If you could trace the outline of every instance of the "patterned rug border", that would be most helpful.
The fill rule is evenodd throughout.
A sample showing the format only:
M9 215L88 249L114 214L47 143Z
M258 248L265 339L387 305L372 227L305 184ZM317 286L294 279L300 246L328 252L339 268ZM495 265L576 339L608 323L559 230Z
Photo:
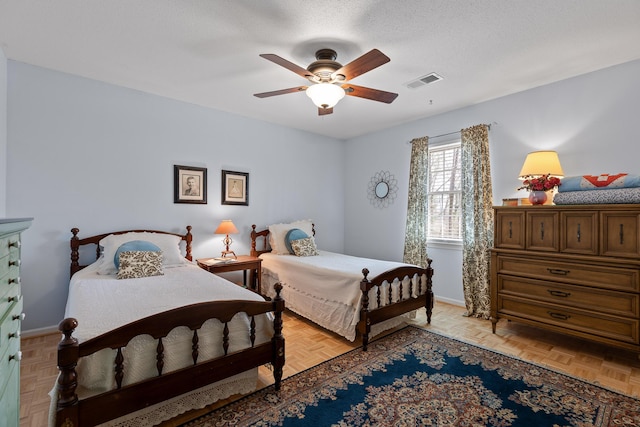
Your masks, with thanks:
M404 331L410 335L415 331L421 335L429 336L429 334L473 348L522 363L553 375L557 375L575 382L581 383L599 390L626 398L632 401L637 401L640 407L640 397L633 395L629 395L617 390L612 389L579 377L562 372L555 368L538 363L528 361L516 356L492 349L438 332L414 325L408 325L379 337L370 342L370 354L377 354L374 350L377 342L386 338L390 338ZM180 425L180 427L198 426L214 413L223 411L231 406L241 405L263 393L273 388L273 383L242 397L210 411L206 414L197 417ZM329 364L340 358L354 357L358 358L358 352L362 353L362 348L358 347L345 353L341 354L323 362L283 379L283 383L290 381L295 382L297 378L317 369L322 370L325 365ZM417 337L408 338L408 342L416 342ZM383 349L386 346L381 344ZM372 359L377 356L372 355Z
M440 332L434 331L415 325L408 325L394 332L399 332L407 327L410 327L426 331L438 336L460 342L495 354L514 359L521 362L530 364L539 368L544 369L556 374L565 376L574 380L581 381L600 388L607 391L635 399L640 401L640 395L630 395L612 387L601 385L598 381L594 381L571 374L560 371L559 369L553 366L539 362L530 361L518 356L501 351L486 347L482 345L470 342L466 340L448 335ZM314 368L316 366L309 368L308 369ZM346 355L347 353L342 354Z

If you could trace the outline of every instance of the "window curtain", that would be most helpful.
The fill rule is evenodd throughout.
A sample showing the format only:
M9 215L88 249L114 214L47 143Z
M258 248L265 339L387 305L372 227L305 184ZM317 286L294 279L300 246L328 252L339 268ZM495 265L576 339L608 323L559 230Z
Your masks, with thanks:
M493 226L492 191L490 169L488 131L488 125L477 125L472 127L461 130L461 142L462 214L462 230L463 250L462 271L463 289L467 316L481 317L486 319L490 318L490 250L493 245Z
M427 267L427 229L428 221L427 190L428 164L428 137L415 138L411 141L412 147L411 155L407 213L403 262L417 265L423 267Z

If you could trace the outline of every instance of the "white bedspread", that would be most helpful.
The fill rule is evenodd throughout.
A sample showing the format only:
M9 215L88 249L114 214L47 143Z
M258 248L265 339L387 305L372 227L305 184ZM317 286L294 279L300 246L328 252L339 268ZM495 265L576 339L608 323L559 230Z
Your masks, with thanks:
M65 317L75 317L79 322L74 336L82 342L107 331L144 317L182 306L205 301L218 300L246 300L265 301L259 295L203 270L194 264L164 269L164 275L145 278L119 280L114 276L97 275L96 263L75 274L71 279ZM160 404L161 417L166 420L190 409L203 406L236 393L246 393L255 389L257 382L257 368L196 391L191 398L179 397ZM82 359L78 365L78 394L83 397L114 388L114 350L103 350L93 355ZM125 372L123 385L156 375L155 362L157 341L148 336L134 338L123 351L125 358ZM192 364L191 353L192 332L186 327L174 329L163 341L165 351L164 373ZM199 331L199 361L223 355L221 340L223 326L218 320L208 320ZM239 314L229 323L230 341L229 353L250 346L248 331L249 320L245 314ZM256 317L256 345L270 340L273 334L272 316ZM158 416L145 414L142 419L136 412L137 417L124 423L119 421L108 425L151 425Z
M261 254L263 279L262 288L267 295L274 297L273 285L279 281L283 286L282 294L288 308L322 326L343 336L351 341L355 341L356 333L355 328L359 320L362 295L359 282L363 279L362 269L366 267L369 271L368 278L372 278L384 272L408 264L357 257L320 250L318 256L300 257L292 255L278 255L267 253ZM403 319L397 319L373 330L372 335L402 323ZM376 299L373 289L370 298L370 307L376 307ZM391 285L394 297L397 296L398 281ZM404 290L408 288L405 279ZM388 293L388 287L382 290Z

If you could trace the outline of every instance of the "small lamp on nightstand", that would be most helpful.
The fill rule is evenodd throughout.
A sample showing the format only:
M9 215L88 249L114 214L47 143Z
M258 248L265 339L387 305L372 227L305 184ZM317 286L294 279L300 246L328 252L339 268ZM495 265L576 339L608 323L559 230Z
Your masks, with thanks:
M225 257L229 254L233 255L234 258L237 258L234 252L230 250L230 246L233 241L228 234L235 234L239 233L238 229L235 226L231 220L222 220L220 224L214 233L217 234L223 234L227 236L222 240L225 245L225 249L222 253L222 257Z

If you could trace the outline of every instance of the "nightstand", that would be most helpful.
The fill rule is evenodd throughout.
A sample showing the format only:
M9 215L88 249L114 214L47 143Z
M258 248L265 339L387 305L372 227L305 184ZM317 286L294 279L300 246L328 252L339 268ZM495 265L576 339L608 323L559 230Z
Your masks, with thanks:
M239 255L234 261L222 262L211 265L209 265L203 263L213 258L207 258L197 259L197 262L200 267L214 274L243 270L243 286L261 295L261 258L245 255ZM247 269L249 272L249 286L247 286ZM231 260L233 258L227 258Z

